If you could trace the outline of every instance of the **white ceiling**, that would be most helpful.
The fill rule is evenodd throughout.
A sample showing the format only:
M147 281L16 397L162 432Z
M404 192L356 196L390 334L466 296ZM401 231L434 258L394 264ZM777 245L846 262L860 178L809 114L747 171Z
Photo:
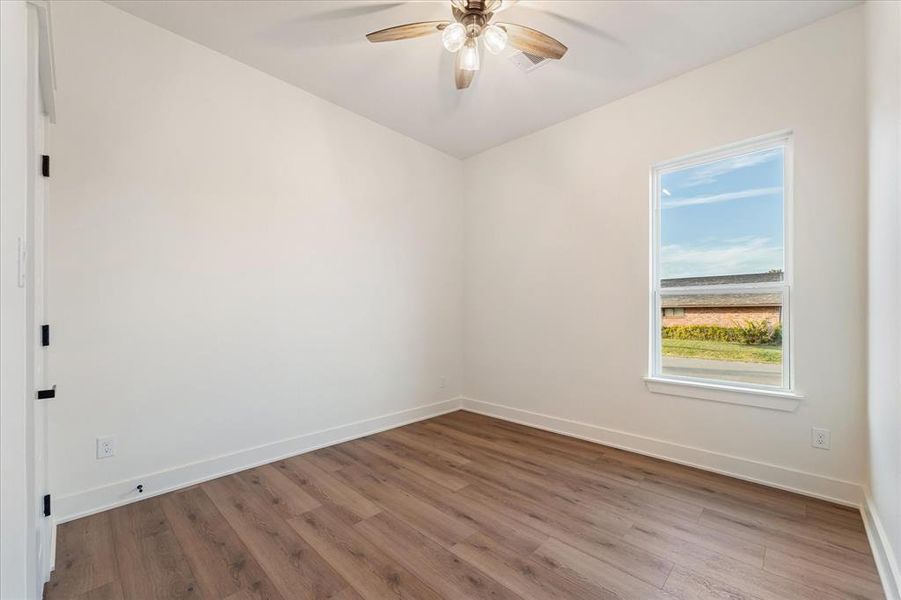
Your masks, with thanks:
M370 44L363 36L371 31L402 23L450 18L449 1L420 2L398 1L107 0L119 8L218 51L461 159L566 119L689 70L717 60L854 5L857 0L581 1L523 1L502 14L502 20L541 29L570 47L566 57L531 72L522 72L504 56L483 55L482 70L469 90L456 91L453 81L453 56L443 49L439 35L390 43Z

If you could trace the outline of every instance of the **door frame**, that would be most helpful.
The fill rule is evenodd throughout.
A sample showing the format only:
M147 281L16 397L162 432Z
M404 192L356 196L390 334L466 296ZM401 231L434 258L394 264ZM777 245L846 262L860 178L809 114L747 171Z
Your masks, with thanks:
M47 370L47 348L42 345L42 325L46 323L46 254L45 229L48 193L48 179L43 173L43 155L47 153L48 125L54 106L51 42L49 31L49 5L42 2L29 2L28 120L29 144L28 157L29 175L28 205L26 210L29 259L27 263L28 294L27 329L30 333L27 350L32 358L32 387L36 390L50 387ZM33 504L37 505L34 512L35 558L34 588L41 590L50 577L55 555L55 528L52 515L43 515L43 497L50 493L48 478L48 428L47 403L51 401L35 397L32 416L33 445L32 468Z
M49 5L43 0L0 1L2 32L2 70L0 122L0 249L0 346L2 353L0 370L0 462L2 477L0 488L0 596L12 598L40 598L48 575L52 553L52 527L49 519L43 517L43 499L36 487L36 470L44 468L36 463L36 436L46 437L43 429L39 432L35 429L36 398L35 343L40 344L36 325L34 256L44 251L35 252L35 218L42 231L43 211L35 211L36 180L44 191L47 183L36 179L34 170L42 168L38 150L43 148L43 125L52 120L55 105ZM41 140L34 137L41 128ZM46 452L41 452L41 460L45 462ZM46 477L40 484L46 488Z

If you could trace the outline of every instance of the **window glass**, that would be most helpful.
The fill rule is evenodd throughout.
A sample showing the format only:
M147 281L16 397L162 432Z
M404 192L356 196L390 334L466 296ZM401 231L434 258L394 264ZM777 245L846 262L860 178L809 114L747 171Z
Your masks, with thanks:
M700 159L675 168L664 166L655 171L656 184L655 325L658 335L653 347L655 376L788 389L787 358L785 351L788 288L785 273L785 172L787 140L783 138L776 143L737 151L708 160Z
M783 382L782 311L782 292L760 293L698 294L672 296L662 295L663 304L677 302L690 310L688 317L676 318L674 309L664 308L664 316L661 328L661 375L683 377L781 387ZM673 316L668 315L667 310L673 310Z
M659 273L662 280L744 274L781 273L784 267L783 234L783 182L784 148L778 147L718 160L664 173L660 177L660 258Z

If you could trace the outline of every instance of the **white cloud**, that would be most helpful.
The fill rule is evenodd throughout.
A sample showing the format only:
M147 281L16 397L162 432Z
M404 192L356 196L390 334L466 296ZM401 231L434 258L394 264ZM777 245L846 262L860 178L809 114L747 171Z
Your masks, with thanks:
M710 204L718 203L763 196L782 192L783 188L781 186L777 187L754 188L737 192L731 192L712 195L677 198L664 198L662 201L662 209L668 209L688 206Z
M716 181L719 176L729 172L758 165L773 159L781 155L781 148L752 153L721 160L694 168L684 185L688 187L712 183Z
M763 237L748 237L729 240L721 240L707 244L689 245L674 244L662 246L660 250L661 264L661 278L668 278L766 272L775 268L781 268L783 263L783 249L781 245L776 245L771 239Z

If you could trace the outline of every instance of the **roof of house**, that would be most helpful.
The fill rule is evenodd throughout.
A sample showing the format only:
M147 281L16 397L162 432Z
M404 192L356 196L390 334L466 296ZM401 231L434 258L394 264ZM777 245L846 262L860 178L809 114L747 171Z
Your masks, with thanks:
M781 295L777 293L746 293L725 293L666 295L662 296L662 307L666 308L677 307L707 307L711 308L730 307L779 307L782 303ZM777 283L783 281L783 272L773 272L704 277L662 279L661 288L704 286L713 285L759 283Z
M772 272L716 276L680 278L661 279L661 287L684 287L713 285L736 284L759 283L771 283L783 281L783 271L776 271Z
M779 294L769 293L750 294L743 293L741 294L699 294L668 296L662 296L662 307L666 308L675 307L706 307L710 308L729 307L781 307L781 299Z

